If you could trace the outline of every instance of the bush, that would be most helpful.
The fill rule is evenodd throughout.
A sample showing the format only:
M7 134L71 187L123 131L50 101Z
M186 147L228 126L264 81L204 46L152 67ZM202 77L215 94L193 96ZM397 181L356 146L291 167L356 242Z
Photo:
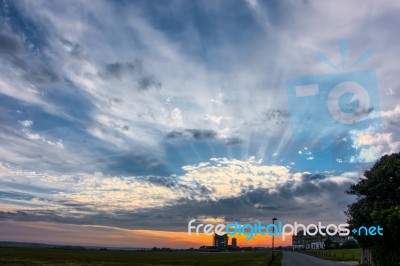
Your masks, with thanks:
M350 239L346 241L345 241L341 247L345 249L351 249L358 248L360 247L359 243L355 240L354 239Z

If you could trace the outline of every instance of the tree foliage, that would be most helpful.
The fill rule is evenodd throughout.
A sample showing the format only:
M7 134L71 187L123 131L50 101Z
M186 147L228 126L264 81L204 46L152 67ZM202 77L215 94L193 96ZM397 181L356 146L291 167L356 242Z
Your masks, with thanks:
M355 236L362 247L367 248L371 248L377 265L400 265L400 153L389 154L382 157L376 162L372 168L364 173L364 177L358 183L351 186L347 192L348 194L357 196L357 201L350 205L346 213L349 219L349 224L356 228L363 226L376 226L380 225L383 229L383 236Z
M353 239L348 239L350 240L345 241L341 247L341 248L346 249L353 249L358 248L360 247L358 242L357 241Z

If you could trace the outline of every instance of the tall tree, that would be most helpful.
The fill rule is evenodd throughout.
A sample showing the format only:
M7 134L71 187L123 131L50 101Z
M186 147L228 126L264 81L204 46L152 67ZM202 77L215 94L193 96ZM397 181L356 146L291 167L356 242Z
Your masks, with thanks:
M373 258L376 265L383 266L387 266L400 265L400 153L389 154L382 157L376 162L372 168L364 173L364 177L358 183L351 186L347 192L348 194L357 196L357 201L350 205L346 213L349 219L348 221L353 227L358 228L361 226L379 226L383 228L383 235L355 236L361 246L372 250Z

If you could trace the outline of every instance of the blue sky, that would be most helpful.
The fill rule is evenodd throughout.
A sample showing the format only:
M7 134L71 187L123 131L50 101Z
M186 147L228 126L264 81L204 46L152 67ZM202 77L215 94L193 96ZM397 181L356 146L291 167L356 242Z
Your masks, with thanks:
M285 221L312 221L310 217L317 217L321 220L342 222L345 218L343 212L352 199L343 193L380 155L399 151L400 143L398 132L400 113L397 57L399 53L397 27L400 22L398 14L400 6L396 1L236 1L2 1L0 15L0 220L102 225L122 228L182 231L191 216L199 219L252 220L274 215ZM347 94L338 105L348 113L359 107L363 121L344 125L332 118L336 114L329 113L327 99L331 86L347 72L346 80L368 84L369 76L357 76L354 72L371 69L377 82L368 89L370 103L365 111L361 105L366 100ZM289 80L305 76L325 84L325 92L303 101L290 95ZM369 49L374 55L350 70L350 65ZM320 51L338 67L334 69L315 58ZM340 40L347 40L343 67L340 46Z

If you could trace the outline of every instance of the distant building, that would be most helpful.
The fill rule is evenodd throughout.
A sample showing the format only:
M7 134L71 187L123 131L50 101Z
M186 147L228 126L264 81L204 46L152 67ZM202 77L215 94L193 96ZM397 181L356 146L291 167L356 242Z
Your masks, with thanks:
M237 239L236 238L232 238L231 242L232 240L232 247L235 247L233 248L237 247Z
M332 243L338 247L342 246L345 241L352 239L355 239L351 236L341 236L337 233L336 235L331 236L325 233L325 231L322 228L321 232L326 234L322 236L319 232L315 235L311 236L312 235L308 235L304 236L304 231L302 230L292 237L292 244L293 250L312 249L325 249L325 241L329 239L330 239L331 243Z
M227 234L225 234L221 236L217 234L214 234L213 243L215 247L220 249L227 248L228 246L228 240L229 238Z

